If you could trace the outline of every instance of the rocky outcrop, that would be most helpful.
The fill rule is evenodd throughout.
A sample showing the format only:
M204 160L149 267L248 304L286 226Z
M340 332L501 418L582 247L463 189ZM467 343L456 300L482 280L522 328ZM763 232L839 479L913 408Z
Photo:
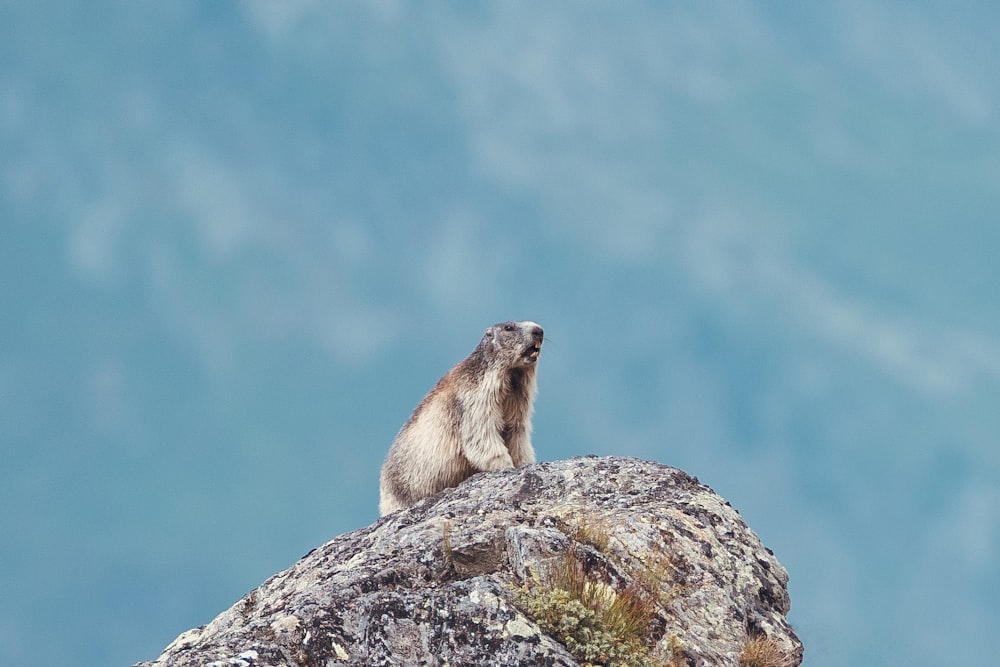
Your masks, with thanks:
M627 665L793 667L801 662L802 646L785 619L790 604L785 570L726 501L681 470L633 459L587 457L480 475L362 529L337 537L270 579L207 625L181 634L157 659L142 666L255 667L285 665Z

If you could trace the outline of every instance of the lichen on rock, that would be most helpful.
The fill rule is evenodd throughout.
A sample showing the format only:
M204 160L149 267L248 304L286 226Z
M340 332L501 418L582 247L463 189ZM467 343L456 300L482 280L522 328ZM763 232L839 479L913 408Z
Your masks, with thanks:
M216 663L261 667L265 665L666 665L740 665L748 641L766 638L770 649L790 667L801 664L802 646L785 619L789 608L786 571L728 503L685 472L659 464L618 457L585 457L480 475L359 530L337 537L270 579L207 625L181 634L156 660L141 667L183 667Z

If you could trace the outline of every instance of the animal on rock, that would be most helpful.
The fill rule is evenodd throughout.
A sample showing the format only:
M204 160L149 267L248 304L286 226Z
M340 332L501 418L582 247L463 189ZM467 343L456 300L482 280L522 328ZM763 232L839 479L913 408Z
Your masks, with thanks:
M534 463L535 457L531 442L531 418L536 388L536 372L543 339L543 328L532 321L498 323L489 327L473 352L449 371L424 398L396 436L381 470L380 483L380 515L384 515L412 505L422 498L458 484L477 472L502 470Z

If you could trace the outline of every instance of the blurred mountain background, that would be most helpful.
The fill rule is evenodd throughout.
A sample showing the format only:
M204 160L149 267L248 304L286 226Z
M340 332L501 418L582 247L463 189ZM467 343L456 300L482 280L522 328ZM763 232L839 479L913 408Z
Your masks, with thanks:
M1000 277L1000 41L1000 7L989 3L497 3L143 2L0 3L0 665L105 665L153 659L179 632L208 620L321 542L376 519L378 468L396 431L438 377L472 350L486 325L506 319L534 319L546 328L533 442L542 461L593 453L642 457L681 467L728 498L791 573L792 621L806 645L806 665L989 665L1000 655Z

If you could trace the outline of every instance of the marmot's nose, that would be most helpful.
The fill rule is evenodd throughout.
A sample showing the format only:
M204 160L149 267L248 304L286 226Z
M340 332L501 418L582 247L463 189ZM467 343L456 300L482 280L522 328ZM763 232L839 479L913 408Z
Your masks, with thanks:
M537 339L540 343L543 339L543 329L539 326L534 326L530 332L533 338Z

